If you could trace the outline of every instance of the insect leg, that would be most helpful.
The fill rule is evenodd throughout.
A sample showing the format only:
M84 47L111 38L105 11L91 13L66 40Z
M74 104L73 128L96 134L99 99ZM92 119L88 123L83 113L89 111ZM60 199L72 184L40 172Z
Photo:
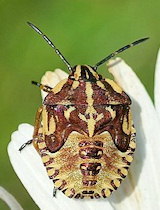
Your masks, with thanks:
M37 146L38 133L40 126L40 124L41 120L40 122L42 111L42 107L40 107L37 112L36 115L35 124L34 128L33 139L30 140L23 144L19 149L19 151L21 151L28 145L32 143L33 143L35 148L37 149L37 148L36 144Z
M53 193L53 197L56 197L57 190L54 186Z
M28 141L23 144L19 149L20 153L27 145L30 145L32 143L33 139L32 139Z
M40 83L33 81L32 80L32 84L36 85L37 86L41 89L46 92L51 92L52 88L46 85L44 85Z

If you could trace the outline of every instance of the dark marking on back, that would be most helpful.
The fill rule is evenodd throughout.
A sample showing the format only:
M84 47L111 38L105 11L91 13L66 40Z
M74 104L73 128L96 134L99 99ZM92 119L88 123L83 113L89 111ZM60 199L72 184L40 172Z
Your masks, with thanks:
M94 84L97 80L94 76L90 71L88 67L83 65L81 67L81 76L84 81L89 82L94 82ZM88 73L88 77L87 79L87 75Z

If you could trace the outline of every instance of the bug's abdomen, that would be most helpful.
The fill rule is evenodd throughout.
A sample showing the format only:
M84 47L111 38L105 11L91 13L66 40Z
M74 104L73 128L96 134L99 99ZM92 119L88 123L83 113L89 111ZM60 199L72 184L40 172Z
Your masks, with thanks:
M39 140L38 145L41 149L40 153L44 164L47 170L49 177L53 180L55 187L61 190L67 196L71 198L98 198L102 197L106 198L115 190L119 187L122 180L127 175L130 164L133 159L133 155L135 148L135 131L133 127L130 143L127 152L122 152L118 150L113 141L112 137L108 131L102 133L93 137L90 137L86 135L79 134L78 132L74 131L68 136L67 140L63 146L60 150L54 153L50 153L47 149L44 139Z
M87 186L92 186L96 184L96 179L94 176L98 175L101 169L101 164L99 160L100 159L102 158L103 154L103 142L99 141L91 142L93 141L86 141L84 140L79 143L79 155L82 160L82 162L80 165L80 169L83 176L83 184ZM89 180L91 176L91 178L93 179ZM87 160L88 162L85 161ZM88 178L88 182L87 180ZM96 160L98 161L95 161Z
M95 189L97 182L97 176L98 176L101 169L102 169L102 165L100 159L102 158L103 154L103 142L101 141L84 141L86 140L79 142L79 155L82 160L81 159L82 163L80 165L80 169L82 176L82 185L84 188L84 190L77 196L79 197L88 196L91 198L98 197L96 198L101 197L98 193L96 195L95 193Z

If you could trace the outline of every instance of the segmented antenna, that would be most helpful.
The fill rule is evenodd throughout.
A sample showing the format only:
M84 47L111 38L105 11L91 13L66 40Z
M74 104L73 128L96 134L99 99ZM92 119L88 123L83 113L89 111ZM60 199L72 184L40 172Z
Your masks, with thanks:
M48 37L39 29L34 25L32 23L28 22L26 23L33 29L40 35L41 35L46 42L54 49L56 53L67 66L67 67L71 72L72 70L72 68L70 64L69 63L62 54L56 47Z
M98 66L102 65L104 63L115 56L116 55L128 49L129 48L139 44L147 40L148 38L149 40L148 36L147 38L143 38L133 42L133 43L130 44L125 46L114 52L109 55L100 61L96 64L95 65L94 67L93 67L95 71L97 70Z

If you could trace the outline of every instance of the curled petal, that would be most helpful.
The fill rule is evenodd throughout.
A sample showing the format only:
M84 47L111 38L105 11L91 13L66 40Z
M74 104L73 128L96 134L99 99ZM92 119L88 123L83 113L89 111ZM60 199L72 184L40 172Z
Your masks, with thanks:
M68 77L68 74L60 69L56 69L53 73L52 71L47 71L43 77L42 76L41 83L44 85L48 85L48 86L53 88L54 87L62 80ZM42 91L41 90L42 96L43 100L47 94L46 92Z
M119 210L123 209L132 210L134 209L139 210L145 210L160 209L160 195L159 191L160 181L160 168L158 167L160 160L159 150L160 146L159 135L160 137L160 124L158 120L157 114L152 102L142 83L140 81L136 75L128 65L120 58L115 58L117 59L109 61L109 70L113 75L118 84L128 93L132 100L132 110L133 114L134 122L137 132L137 148L135 154L135 159L130 169L129 175L122 185L117 194L114 194L111 200L114 207Z
M14 197L2 187L0 185L0 199L1 199L9 206L11 210L23 210L23 209Z
M157 113L159 117L160 120L160 50L159 50L157 58L157 60L155 72L155 78L154 82L155 80L154 89L154 96L155 108Z

